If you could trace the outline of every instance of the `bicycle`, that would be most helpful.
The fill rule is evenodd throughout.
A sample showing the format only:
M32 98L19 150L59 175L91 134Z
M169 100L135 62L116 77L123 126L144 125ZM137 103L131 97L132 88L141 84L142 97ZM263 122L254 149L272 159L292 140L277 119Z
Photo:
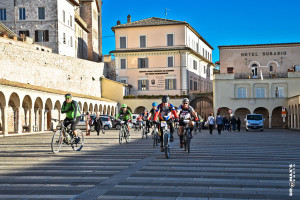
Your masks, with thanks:
M66 127L64 125L63 121L60 121L56 119L50 119L56 122L60 122L60 130L58 130L53 134L51 144L51 148L53 153L56 154L59 152L63 143L71 146L74 151L80 151L82 148L84 144L84 136L81 130L77 129L77 135L80 139L78 143L75 142L75 140L74 135L72 131ZM66 141L67 139L67 143L63 142L65 138Z
M160 139L158 135L158 127L157 129L156 124L153 124L152 129L153 144L153 148L156 148L154 147L159 145L158 144L160 141Z
M164 121L159 122L161 123L161 129L163 129L163 139L164 145L163 143L165 155L167 159L170 157L170 150L171 146L170 139L170 131L169 127L167 123L168 122L166 121L170 119L170 112L168 116L163 116L163 120L166 120Z
M125 121L121 121L121 127L119 133L119 143L122 144L123 140L124 139L126 143L128 143L130 139L130 136L129 131L126 124L125 125Z
M190 152L190 148L191 138L191 134L190 127L189 125L191 120L190 119L190 115L188 114L184 117L183 121L185 124L183 142L184 146L184 150L188 152L189 154Z
M147 122L145 121L143 122L142 131L142 139L145 137L147 140L147 133L148 135L147 126Z

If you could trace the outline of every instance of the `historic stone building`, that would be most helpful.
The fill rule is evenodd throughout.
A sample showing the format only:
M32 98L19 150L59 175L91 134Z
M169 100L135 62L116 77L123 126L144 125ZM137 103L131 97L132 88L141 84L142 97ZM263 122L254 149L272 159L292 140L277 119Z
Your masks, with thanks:
M0 134L31 132L42 132L46 130L51 130L56 124L51 122L51 118L65 119L60 112L61 107L64 100L64 94L71 93L74 97L73 99L79 102L82 113L89 112L93 113L97 112L114 116L117 110L117 102L102 97L101 93L107 89L101 87L101 78L103 75L104 64L51 53L47 52L47 48L34 44L34 45L6 38L0 36L0 112ZM0 25L0 34L4 32Z
M283 43L279 44L238 45L226 46L219 46L220 52L220 74L215 74L214 79L214 106L215 112L221 108L221 114L227 116L229 108L235 116L240 117L244 125L244 119L247 113L262 113L265 119L264 123L265 127L281 127L300 128L300 101L299 97L300 91L300 43ZM287 115L282 115L283 109L286 109Z
M51 1L43 0L25 0L0 0L0 10L1 14L0 21L7 26L23 39L26 36L33 38L36 43L52 48L54 52L63 55L87 59L94 61L99 61L102 55L101 42L102 38L101 34L101 0L55 0ZM89 20L90 16L94 16L93 20ZM93 7L93 9L86 9L89 7Z

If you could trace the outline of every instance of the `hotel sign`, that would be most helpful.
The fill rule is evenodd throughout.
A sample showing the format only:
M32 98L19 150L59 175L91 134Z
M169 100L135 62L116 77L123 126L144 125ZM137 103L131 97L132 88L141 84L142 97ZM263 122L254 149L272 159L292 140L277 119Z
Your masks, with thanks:
M150 70L148 71L139 71L139 73L145 73L145 75L158 75L165 74L169 74L169 72L174 72L174 70Z
M288 53L285 51L277 51L279 52L275 51L270 51L272 52L260 52L262 53L255 52L241 53L241 57L252 56L274 56L281 55L285 55Z

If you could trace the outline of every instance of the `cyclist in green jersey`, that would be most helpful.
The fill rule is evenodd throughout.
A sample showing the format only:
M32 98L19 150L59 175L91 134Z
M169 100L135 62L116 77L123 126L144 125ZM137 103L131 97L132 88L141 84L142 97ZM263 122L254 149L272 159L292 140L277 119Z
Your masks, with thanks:
M71 125L71 129L69 129L73 132L75 139L75 143L77 143L81 140L80 139L77 135L76 127L80 120L80 109L78 104L76 101L72 100L72 95L68 93L68 94L65 95L65 100L63 104L61 109L61 113L66 113L66 117L64 120L64 126L67 127L70 123ZM69 142L65 140L64 142L68 143Z
M128 121L132 119L132 113L127 109L127 105L125 104L124 103L121 107L120 111L119 112L116 117L118 119L121 114L122 116L122 120L125 121L125 126L126 124L129 131L129 126Z

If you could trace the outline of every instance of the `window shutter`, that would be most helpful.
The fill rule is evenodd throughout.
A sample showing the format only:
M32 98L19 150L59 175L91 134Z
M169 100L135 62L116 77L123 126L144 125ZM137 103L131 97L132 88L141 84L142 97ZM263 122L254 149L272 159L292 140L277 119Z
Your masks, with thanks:
M146 90L149 90L149 80L146 80Z
M167 37L167 46L173 46L173 34L168 34Z
M120 37L120 48L126 48L126 37Z
M44 41L49 41L49 30L47 30L43 33L45 33L45 37L44 35L45 38ZM72 41L71 40L71 42L72 42Z
M35 42L39 42L38 37L38 31L36 29L35 34Z
M142 82L141 80L138 80L138 90L141 90L141 86Z
M141 58L138 58L138 68L141 68Z
M24 17L26 16L25 13L25 8L23 8L23 20L27 19Z
M168 90L169 88L169 79L165 79L165 89Z
M176 79L173 79L173 85L175 91L177 89L176 84Z
M149 62L148 58L145 58L145 68L148 68L149 67L148 62Z

